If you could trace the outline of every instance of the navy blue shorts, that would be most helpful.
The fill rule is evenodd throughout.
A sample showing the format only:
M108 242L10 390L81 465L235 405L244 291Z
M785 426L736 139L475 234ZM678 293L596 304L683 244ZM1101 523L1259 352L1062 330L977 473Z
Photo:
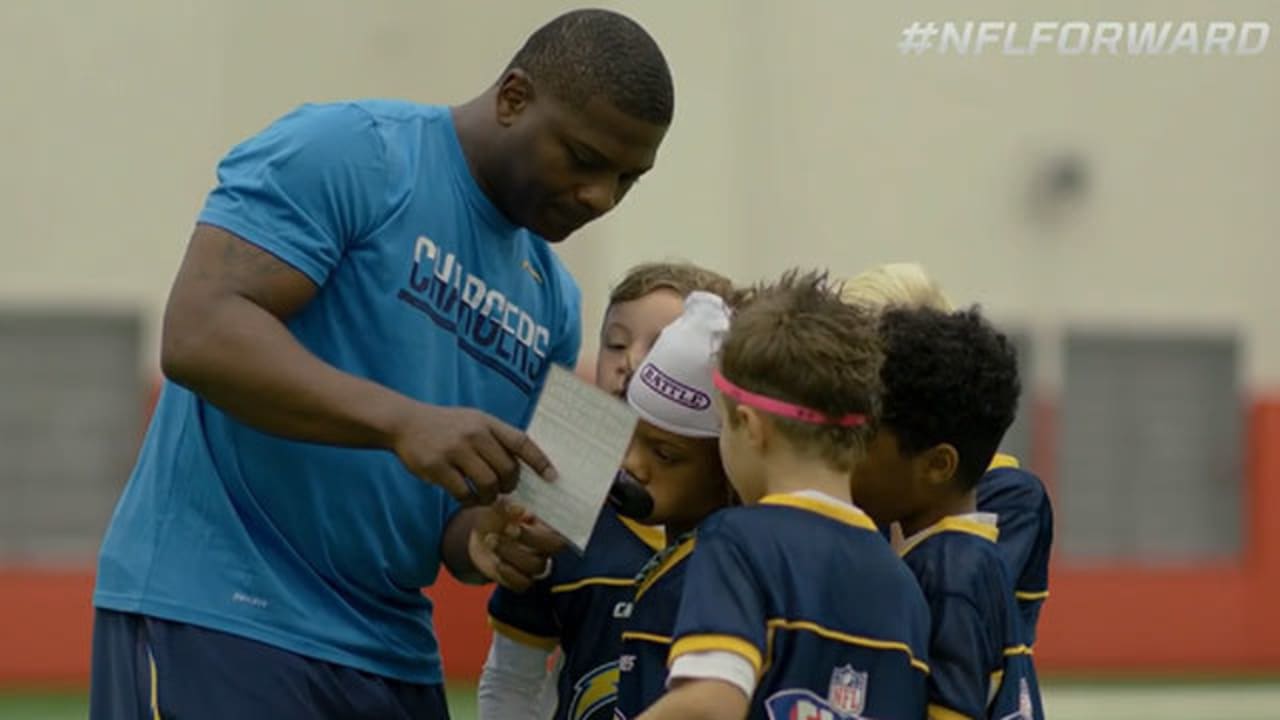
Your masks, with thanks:
M305 657L255 641L186 624L145 616L99 609L95 611L93 638L90 720L150 720L173 717L188 720L268 719L445 720L449 718L443 686L404 682Z

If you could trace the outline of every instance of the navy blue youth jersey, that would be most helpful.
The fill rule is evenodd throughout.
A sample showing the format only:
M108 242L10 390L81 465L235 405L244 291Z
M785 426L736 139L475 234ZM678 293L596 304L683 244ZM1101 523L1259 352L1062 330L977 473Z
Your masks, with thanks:
M980 512L991 513L998 515L999 538L998 543L1013 579L1015 592L1025 634L1021 641L1030 646L1034 644L1041 607L1049 594L1048 580L1050 553L1053 536L1053 515L1050 500L1042 482L1037 476L1019 467L1018 459L999 453L977 485L977 507Z
M940 720L988 719L1011 720L1042 720L1043 714L1029 647L1022 643L1021 619L1012 594L1012 584L997 544L997 526L966 517L950 516L909 538L901 551L904 560L916 577L928 603L932 620L930 643L929 718Z
M663 531L623 518L606 504L582 557L570 550L555 555L551 575L522 594L498 587L489 602L490 621L495 630L514 640L549 650L561 646L564 662L558 680L558 700L554 720L604 720L613 716L617 687L622 625L634 594L636 574L664 543Z
M631 609L622 634L622 652L619 659L619 677L616 719L623 720L637 717L665 692L668 659L687 566L687 560L694 548L697 537L690 535L680 539L671 549L655 559L660 561L640 577Z
M688 653L728 650L755 665L758 681L747 716L752 720L789 720L793 718L874 718L878 720L918 720L925 715L929 618L926 603L914 578L864 513L853 506L804 494L767 495L757 506L725 509L700 525L696 548L688 564L671 654L671 662Z

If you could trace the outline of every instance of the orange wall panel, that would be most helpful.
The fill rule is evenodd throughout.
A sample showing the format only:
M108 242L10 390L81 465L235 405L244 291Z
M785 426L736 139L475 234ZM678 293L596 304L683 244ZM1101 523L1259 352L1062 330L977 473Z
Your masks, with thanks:
M488 624L487 605L493 586L473 586L460 583L443 571L435 586L426 592L435 602L435 628L439 639L446 677L465 679L478 678L490 645L491 630Z
M1271 605L1280 594L1280 397L1263 397L1250 408L1246 468L1244 553L1239 562L1168 569L1119 564L1102 567L1078 567L1056 557L1050 572L1051 595L1046 604L1036 653L1039 666L1045 670L1096 671L1108 670L1189 671L1280 670L1280 619ZM1037 453L1049 468L1054 463Z
M9 685L82 684L88 681L92 622L91 599L94 573L84 570L48 570L0 567L0 683Z

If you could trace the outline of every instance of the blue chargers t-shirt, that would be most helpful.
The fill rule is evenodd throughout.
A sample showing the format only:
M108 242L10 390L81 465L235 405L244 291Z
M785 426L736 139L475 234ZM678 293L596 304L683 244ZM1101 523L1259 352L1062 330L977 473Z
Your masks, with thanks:
M507 220L475 184L447 109L392 100L302 106L230 151L218 167L218 181L199 219L255 244L308 276L319 287L315 298L286 324L298 341L327 363L423 402L477 408L520 428L527 424L550 363L575 366L581 338L579 289L546 242ZM411 475L391 452L295 442L257 431L173 383L166 382L140 454L103 542L94 606L184 622L257 640L295 653L410 682L438 683L442 677L429 600L419 591L437 579L442 533L457 505L444 491Z

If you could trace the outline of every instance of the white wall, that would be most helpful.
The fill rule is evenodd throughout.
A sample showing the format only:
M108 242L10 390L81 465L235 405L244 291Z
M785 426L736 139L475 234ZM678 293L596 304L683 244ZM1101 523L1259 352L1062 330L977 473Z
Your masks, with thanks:
M0 4L0 64L8 81L0 129L7 141L0 164L0 213L7 225L0 243L0 303L108 304L142 308L156 329L167 291L195 217L214 180L214 165L229 147L303 101L386 95L450 103L467 99L494 79L528 30L553 14L555 3L436 3L413 0L119 0L11 0Z
M1280 33L1261 56L1136 58L899 56L895 46L902 26L915 19L1265 19L1280 27L1280 8L1268 2L1058 2L1056 11L1029 11L1019 2L967 3L963 12L946 3L857 3L840 0L654 0L643 3L607 2L644 22L664 46L677 78L677 118L654 171L619 210L563 247L589 299L587 323L594 326L607 285L634 261L682 256L751 280L793 265L827 265L843 274L884 260L915 259L926 262L958 299L980 300L999 317L1035 328L1045 360L1065 325L1080 324L1237 328L1247 340L1246 377L1255 385L1280 383L1280 295L1271 273L1280 263ZM465 100L494 78L528 31L572 2L423 2L419 0L12 0L0 4L0 66L6 68L5 111L0 114L0 213L7 227L0 244L0 304L120 304L144 309L153 329L195 213L212 181L214 162L232 144L302 101L393 95L437 103ZM1026 222L1023 205L1033 157L1061 149L1078 150L1089 163L1090 193L1063 225L1049 230ZM1053 385L1059 371L1051 361L1041 366L1040 381Z

